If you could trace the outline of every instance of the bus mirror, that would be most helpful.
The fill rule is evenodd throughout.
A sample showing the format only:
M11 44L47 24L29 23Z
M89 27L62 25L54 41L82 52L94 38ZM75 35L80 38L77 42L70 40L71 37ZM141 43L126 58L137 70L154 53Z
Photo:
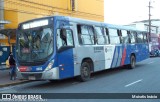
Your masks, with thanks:
M61 29L60 32L60 38L64 40L65 38L66 40L66 30L65 29Z

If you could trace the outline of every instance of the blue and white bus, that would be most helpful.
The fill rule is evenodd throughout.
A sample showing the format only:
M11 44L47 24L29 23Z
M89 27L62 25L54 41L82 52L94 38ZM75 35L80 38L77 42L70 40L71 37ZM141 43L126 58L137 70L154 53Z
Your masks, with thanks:
M112 68L116 68L120 66L127 66L130 68L135 68L135 63L149 58L149 49L147 32L138 30L133 28L122 26L113 25L109 24L76 18L64 16L54 16L50 17L46 17L37 19L30 20L19 24L17 31L16 48L16 52L17 72L19 79L40 80L52 80L63 79L78 76L81 81L85 81L90 79L91 73Z

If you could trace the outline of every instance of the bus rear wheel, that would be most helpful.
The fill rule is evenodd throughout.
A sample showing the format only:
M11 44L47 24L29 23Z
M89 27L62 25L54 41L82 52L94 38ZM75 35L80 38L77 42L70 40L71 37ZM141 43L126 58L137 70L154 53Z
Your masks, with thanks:
M91 73L90 68L90 66L88 62L82 62L80 72L79 80L83 82L88 81L90 78Z
M134 55L131 55L130 59L130 63L129 67L130 69L134 69L136 64L136 59Z

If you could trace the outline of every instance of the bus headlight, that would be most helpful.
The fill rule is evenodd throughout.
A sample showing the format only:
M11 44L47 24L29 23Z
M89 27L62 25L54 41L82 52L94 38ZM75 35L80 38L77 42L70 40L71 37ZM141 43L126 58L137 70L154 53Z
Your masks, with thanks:
M48 65L45 70L46 71L47 71L51 69L54 63L54 60L52 60Z

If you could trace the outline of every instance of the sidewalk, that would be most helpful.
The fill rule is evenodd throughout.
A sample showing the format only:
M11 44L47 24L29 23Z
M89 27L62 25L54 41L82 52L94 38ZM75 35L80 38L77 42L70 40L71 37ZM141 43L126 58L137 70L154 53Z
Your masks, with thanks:
M8 67L7 69L5 65L2 66L0 66L0 88L3 87L15 85L23 83L28 82L28 80L20 80L18 79L14 80L10 80L10 73L9 75L10 70Z

